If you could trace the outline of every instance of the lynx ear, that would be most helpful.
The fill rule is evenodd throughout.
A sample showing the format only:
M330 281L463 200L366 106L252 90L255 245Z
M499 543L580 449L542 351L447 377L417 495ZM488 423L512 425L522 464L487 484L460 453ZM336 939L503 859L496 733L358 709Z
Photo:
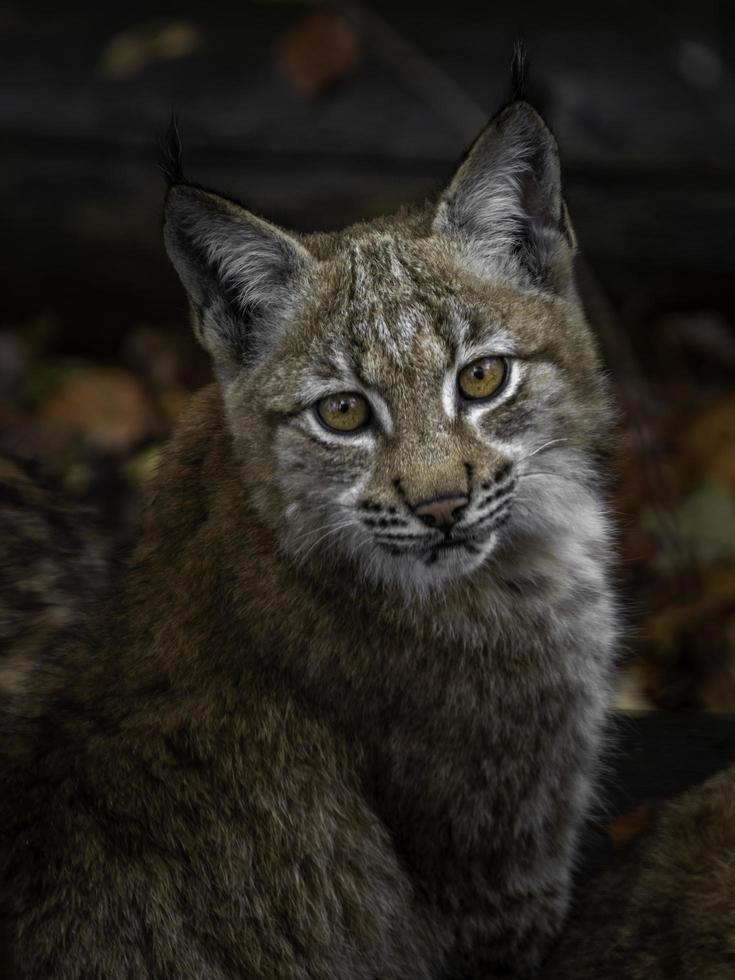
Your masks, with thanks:
M480 275L509 277L531 286L561 293L572 291L572 259L575 241L561 193L560 167L556 141L538 114L526 102L515 102L499 114L479 136L440 201L434 221L434 231L455 238L471 269Z
M168 254L190 298L195 330L200 341L213 357L216 372L222 381L228 382L240 368L253 364L266 355L280 335L298 304L306 270L312 260L305 248L284 232L226 199L187 184L179 184L169 189L164 212L164 238Z

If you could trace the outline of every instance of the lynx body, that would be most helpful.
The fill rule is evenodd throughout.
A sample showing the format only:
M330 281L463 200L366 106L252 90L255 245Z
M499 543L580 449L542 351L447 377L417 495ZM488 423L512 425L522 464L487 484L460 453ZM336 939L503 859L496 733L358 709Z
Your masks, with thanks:
M526 103L514 103L484 131L438 204L331 235L290 236L223 198L187 184L174 166L165 217L166 245L189 295L196 332L213 357L218 384L200 394L164 457L126 588L97 621L86 644L63 649L35 675L35 694L10 724L0 807L17 974L21 980L190 980L418 980L533 976L565 913L575 836L589 800L608 699L616 620L606 573L611 549L596 460L606 445L609 411L595 346L572 282L573 238L562 201L555 143Z

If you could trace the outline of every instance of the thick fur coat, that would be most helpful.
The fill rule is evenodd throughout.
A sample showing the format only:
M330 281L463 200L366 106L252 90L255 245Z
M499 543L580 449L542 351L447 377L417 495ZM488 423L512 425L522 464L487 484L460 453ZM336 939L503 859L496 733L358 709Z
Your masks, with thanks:
M608 701L616 628L607 570L612 550L597 465L608 439L609 409L594 341L575 295L572 272L574 242L562 200L555 142L532 108L516 102L490 123L438 204L329 236L291 236L218 196L180 181L169 190L164 227L167 247L190 297L195 330L213 357L218 383L198 396L164 457L127 584L90 628L87 642L64 645L36 668L5 723L0 820L16 967L20 980L235 980L461 980L532 976L565 917L576 834L589 801ZM488 395L469 397L457 380L468 364L479 386L490 364L500 380ZM325 411L350 413L356 404L363 420L354 430L329 427Z

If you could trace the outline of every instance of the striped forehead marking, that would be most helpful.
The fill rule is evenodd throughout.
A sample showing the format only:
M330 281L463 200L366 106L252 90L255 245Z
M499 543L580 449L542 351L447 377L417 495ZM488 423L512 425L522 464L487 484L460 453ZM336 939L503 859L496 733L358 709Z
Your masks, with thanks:
M352 243L349 254L351 279L349 319L356 337L365 345L376 344L387 358L402 366L412 355L418 333L430 326L432 313L411 270L403 260L396 242L388 236L376 236Z

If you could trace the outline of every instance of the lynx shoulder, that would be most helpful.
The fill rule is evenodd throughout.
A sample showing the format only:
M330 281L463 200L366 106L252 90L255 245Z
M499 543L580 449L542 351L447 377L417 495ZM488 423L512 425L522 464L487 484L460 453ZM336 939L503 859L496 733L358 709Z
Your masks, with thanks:
M432 205L329 235L293 236L216 194L185 182L175 163L163 221L166 246L188 294L195 332L212 356L218 383L198 397L163 459L144 532L126 582L85 644L66 649L67 664L39 722L31 760L6 766L0 813L16 960L21 980L262 977L266 980L383 980L533 975L564 920L576 834L591 795L609 695L617 620L607 572L612 549L598 462L608 438L609 408L598 353L573 287L574 238L563 202L555 140L533 109L518 101L499 114L478 139L446 192Z

